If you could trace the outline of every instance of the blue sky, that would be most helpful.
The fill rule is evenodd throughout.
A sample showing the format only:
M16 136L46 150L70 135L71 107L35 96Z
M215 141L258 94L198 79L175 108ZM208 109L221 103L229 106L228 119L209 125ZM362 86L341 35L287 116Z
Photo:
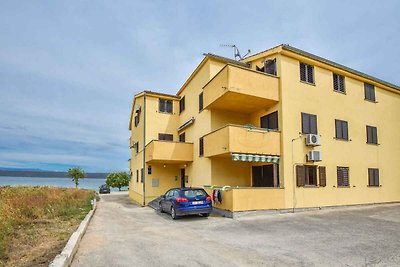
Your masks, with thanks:
M243 53L249 48L255 53L282 43L288 44L329 59L400 86L399 64L400 60L400 1L175 1L2 1L0 3L0 167L38 168L52 170L64 170L71 166L81 166L88 171L105 171L128 170L128 159L130 155L128 144L129 132L127 128L133 95L143 90L153 90L174 94L200 61L204 52L210 52L230 57L234 54L231 49L220 47L220 44L236 44Z

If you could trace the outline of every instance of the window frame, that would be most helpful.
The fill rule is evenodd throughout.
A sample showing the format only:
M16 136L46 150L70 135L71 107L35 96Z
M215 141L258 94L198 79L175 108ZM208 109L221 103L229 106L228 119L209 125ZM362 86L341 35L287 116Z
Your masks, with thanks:
M301 112L301 130L302 134L318 134L318 120L317 115L313 114L305 113L306 112ZM314 118L315 120L315 130L312 124ZM305 126L309 125L308 126L308 127ZM306 129L307 128L309 129Z
M300 63L299 67L300 71L300 81L308 84L315 85L315 69L313 65L307 64L302 62L298 62ZM304 80L303 77L302 72L302 68L304 68ZM310 76L309 74L311 68L311 75L312 81L310 81Z
M348 122L343 120L335 119L335 139L347 141L349 141L349 133ZM342 126L346 125L345 126L345 127Z
M199 112L201 112L204 108L204 100L203 93L202 91L199 95Z
M345 76L335 73L333 73L333 90L336 92L346 94L345 77Z
M173 141L173 134L161 133L159 133L158 136L158 140L161 141Z
M173 114L173 101L170 99L163 98L159 98L159 111L160 113Z
M260 117L260 128L268 129L273 130L279 130L279 116L278 111L274 111L264 116ZM276 120L276 127L268 127L275 122L275 118ZM266 122L267 125L263 125L263 122ZM264 127L265 126L267 127Z
M204 139L205 138L201 137L199 139L199 157L203 157L204 155Z
M379 168L368 168L368 186L373 187L379 187L380 185L380 177ZM372 179L372 184L371 182Z
M337 187L350 187L350 179L349 172L350 174L349 167L341 166L337 166ZM345 177L346 175L344 174L347 174L347 177ZM345 183L346 181L347 179L347 184ZM345 170L346 172L346 173L344 172ZM338 175L341 174L341 176Z
M364 100L371 102L376 103L376 97L375 86L373 84L367 83L365 81L364 86Z
M378 142L377 127L368 125L366 125L367 144L377 145L379 144Z
M185 133L184 131L183 133L179 134L179 142L186 142L186 138Z

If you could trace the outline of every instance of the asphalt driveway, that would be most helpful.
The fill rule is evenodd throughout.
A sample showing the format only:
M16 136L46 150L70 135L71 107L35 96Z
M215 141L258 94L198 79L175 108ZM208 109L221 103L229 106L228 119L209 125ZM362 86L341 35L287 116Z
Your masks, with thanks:
M277 214L269 215L255 214L233 219L210 216L209 218L193 217L172 221L169 215L160 213L148 207L143 208L135 205L129 199L127 193L115 193L103 196L71 266L227 266L400 266L400 204L357 207L304 212L292 214Z

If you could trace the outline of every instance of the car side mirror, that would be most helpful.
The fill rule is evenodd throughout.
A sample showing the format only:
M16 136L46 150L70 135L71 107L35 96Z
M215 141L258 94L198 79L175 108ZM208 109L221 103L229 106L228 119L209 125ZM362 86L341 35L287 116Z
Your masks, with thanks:
M165 198L165 195L162 195L159 197L164 198Z

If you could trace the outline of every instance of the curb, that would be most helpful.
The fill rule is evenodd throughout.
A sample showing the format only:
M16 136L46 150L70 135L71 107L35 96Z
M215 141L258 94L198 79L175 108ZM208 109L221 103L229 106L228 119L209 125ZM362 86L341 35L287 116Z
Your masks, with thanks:
M88 213L80 224L76 231L72 234L64 248L61 253L57 255L49 265L49 267L67 267L71 265L74 256L78 248L80 241L85 233L89 223L96 209L97 205L96 198L92 202L92 209Z

